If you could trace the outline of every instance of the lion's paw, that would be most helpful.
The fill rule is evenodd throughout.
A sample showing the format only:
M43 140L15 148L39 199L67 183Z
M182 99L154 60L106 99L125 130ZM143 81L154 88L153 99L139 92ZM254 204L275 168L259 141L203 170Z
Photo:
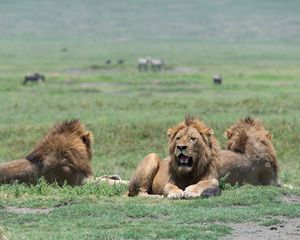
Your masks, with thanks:
M194 186L190 186L186 188L184 192L184 198L188 199L192 198L196 198L201 196L201 191L199 191L195 190Z
M180 199L184 197L184 193L183 190L179 189L181 190L179 190L175 192L169 193L167 196L167 198L172 199Z

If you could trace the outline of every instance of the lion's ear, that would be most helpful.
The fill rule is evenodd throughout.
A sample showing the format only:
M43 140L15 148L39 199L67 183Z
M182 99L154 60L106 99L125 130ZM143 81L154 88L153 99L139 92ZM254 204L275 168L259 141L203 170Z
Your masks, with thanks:
M93 142L93 135L91 131L86 131L82 137L81 137L83 142L88 146L92 146L91 145Z
M174 129L173 128L169 128L167 131L167 135L170 141L173 137L174 133Z
M272 133L268 132L267 131L266 137L270 140L272 140L272 137L273 139Z
M230 129L227 129L224 134L224 136L228 139L230 139L232 137L233 133Z

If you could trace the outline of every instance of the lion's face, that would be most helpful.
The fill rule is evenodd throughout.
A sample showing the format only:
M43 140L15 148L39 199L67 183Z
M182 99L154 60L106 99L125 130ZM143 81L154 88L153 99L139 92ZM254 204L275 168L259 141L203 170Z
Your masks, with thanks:
M209 140L207 135L199 132L196 128L189 126L191 127L185 127L179 130L174 136L170 142L170 146L169 149L172 160L176 163L172 166L174 166L178 172L185 173L191 172L195 169L201 169L206 166L211 152L209 146Z
M197 130L193 128L189 127L181 130L175 135L175 140L174 159L175 159L178 166L178 170L181 171L187 172L192 170L193 166L196 164L199 159L199 154L201 150L201 136Z
M39 166L39 175L44 177L49 182L53 182L55 181L62 185L65 181L71 185L80 185L85 177L89 177L92 173L90 161L92 157L92 149L91 145L93 140L91 132L85 130L85 126L77 120L72 120L57 125L48 132L48 133L36 147L26 158L26 159Z
M91 174L90 163L92 155L91 143L92 139L91 137L91 133L87 131L81 135L69 134L60 135L55 138L57 144L51 146L53 150L52 152L56 152L56 156L51 155L45 155L43 163L43 174L46 180L50 182L57 181L61 186L65 181L71 185L81 185L85 178Z

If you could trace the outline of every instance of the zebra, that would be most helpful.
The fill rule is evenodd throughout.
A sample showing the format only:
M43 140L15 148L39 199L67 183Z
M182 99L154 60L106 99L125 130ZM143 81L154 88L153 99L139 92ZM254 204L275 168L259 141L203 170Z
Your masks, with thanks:
M151 57L147 57L145 58L139 58L138 61L138 70L141 71L147 71L148 69L148 65L149 65L151 61Z
M222 76L218 74L215 74L213 77L213 83L216 85L221 85L222 83Z
M161 70L163 65L164 65L164 60L162 59L152 59L151 62L151 67L153 71L159 71Z

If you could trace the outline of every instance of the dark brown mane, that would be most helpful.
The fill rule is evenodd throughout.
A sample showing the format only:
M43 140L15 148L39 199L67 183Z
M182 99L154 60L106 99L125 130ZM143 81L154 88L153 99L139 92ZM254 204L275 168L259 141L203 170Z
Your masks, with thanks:
M7 183L12 183L16 181L28 184L37 184L39 178L43 177L48 183L56 183L62 186L66 183L72 186L81 185L92 175L91 161L92 155L92 133L86 130L84 125L78 120L70 120L56 125L52 127L26 158L10 161L6 163L0 164L0 184Z
M195 119L192 115L188 114L185 115L185 120L184 121L185 125L189 127L190 126L192 125L195 120Z
M245 121L244 122L249 124L252 125L253 125L255 121L252 117L249 116L247 117L243 120L241 121Z
M242 124L242 125L246 124L252 127L253 127L257 130L264 130L264 127L261 121L257 119L252 118L252 117L249 116L244 119L240 120L240 122L236 124L238 126Z
M67 120L64 122L60 124L59 123L54 126L51 132L47 133L50 134L62 134L68 132L72 134L76 134L81 135L85 132L85 128L83 124L78 119L75 119L71 120Z
M66 121L60 124L56 124L36 146L32 152L26 157L26 159L38 165L43 166L48 164L52 166L56 166L62 164L64 164L76 169L86 172L87 174L91 174L90 161L92 156L91 147L90 147L92 139L91 138L91 134L85 130L85 126L78 120L69 120L71 121ZM67 163L65 159L68 159Z

